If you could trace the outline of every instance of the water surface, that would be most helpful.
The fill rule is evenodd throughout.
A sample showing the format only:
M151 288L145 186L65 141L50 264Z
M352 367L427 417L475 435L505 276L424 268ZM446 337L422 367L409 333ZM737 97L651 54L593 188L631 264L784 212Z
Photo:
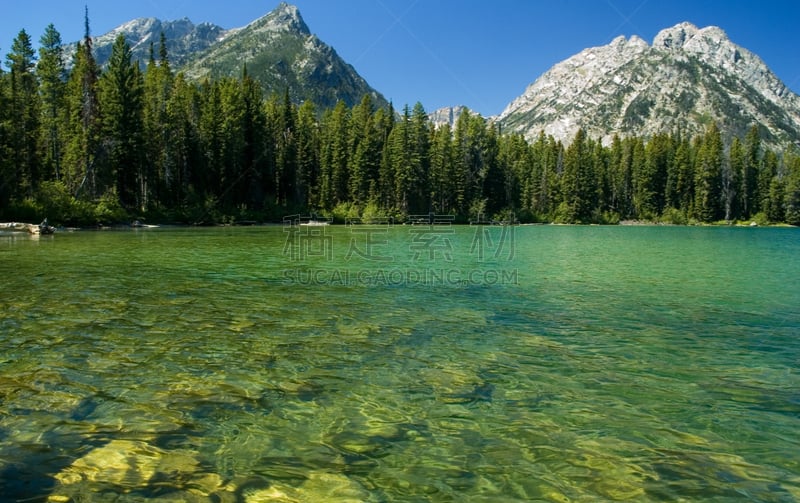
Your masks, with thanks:
M800 234L794 229L615 227L275 227L59 233L52 237L0 236L0 491L8 500L107 501L747 501L800 501L800 314Z

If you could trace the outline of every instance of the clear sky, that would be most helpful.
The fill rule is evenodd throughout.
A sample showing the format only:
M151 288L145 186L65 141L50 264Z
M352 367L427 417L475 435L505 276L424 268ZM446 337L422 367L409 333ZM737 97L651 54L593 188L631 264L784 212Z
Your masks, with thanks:
M370 84L399 107L420 101L428 112L449 105L466 105L486 116L495 115L551 66L588 47L606 44L619 35L638 35L650 43L659 30L687 20L701 27L714 25L722 27L734 42L758 54L791 89L800 92L800 53L797 35L800 31L800 0L344 0L294 0L309 27L323 41L335 48ZM103 0L4 0L0 10L0 50L4 63L14 37L23 27L37 44L45 27L52 22L68 43L82 37L84 5L88 5L92 35L98 36L136 17L156 17L167 21L187 17L196 23L208 21L226 28L240 27L276 8L278 0L129 0L122 2Z

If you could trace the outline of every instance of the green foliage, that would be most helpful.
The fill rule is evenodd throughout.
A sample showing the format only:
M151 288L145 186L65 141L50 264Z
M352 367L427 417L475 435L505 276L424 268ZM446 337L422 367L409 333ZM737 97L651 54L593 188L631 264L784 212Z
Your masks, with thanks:
M760 226L765 226L771 224L770 220L768 216L765 212L759 212L751 217L749 220L755 223Z
M94 208L93 215L96 223L106 225L110 224L125 223L129 221L130 217L127 211L122 207L118 196L112 189L101 196Z
M171 70L164 37L153 47L144 73L131 59L131 51L121 36L115 42L107 69L101 72L95 63L88 33L75 53L72 69L67 76L60 52L60 34L50 25L42 38L37 66L27 33L20 32L8 57L9 73L0 73L0 215L9 219L37 221L46 216L59 224L125 223L133 217L190 223L230 223L242 220L280 220L286 214L322 212L343 223L349 218L378 219L430 213L453 215L460 222L483 219L541 222L614 224L628 219L684 224L750 220L800 223L800 156L765 149L757 125L727 146L718 125L709 120L706 133L693 139L674 134L613 139L607 146L580 131L567 146L542 133L530 143L517 134L506 134L479 115L463 112L454 126L433 127L421 103L404 107L400 115L367 92L357 104L327 98L296 104L301 91L287 76L286 85L266 98L255 76L261 60L250 62L233 76L224 76L196 85ZM641 117L653 106L645 98L631 103L631 114ZM689 103L694 99L688 90L679 100ZM696 61L685 68L689 79Z
M385 221L393 216L386 210L382 208L375 202L371 200L363 209L361 213L361 218L363 222L368 223Z
M352 219L357 219L361 217L361 212L358 206L351 202L341 202L334 207L330 213L335 223L345 223Z
M685 212L678 209L670 207L671 208L666 208L660 217L659 222L667 224L678 225L686 225L690 222Z

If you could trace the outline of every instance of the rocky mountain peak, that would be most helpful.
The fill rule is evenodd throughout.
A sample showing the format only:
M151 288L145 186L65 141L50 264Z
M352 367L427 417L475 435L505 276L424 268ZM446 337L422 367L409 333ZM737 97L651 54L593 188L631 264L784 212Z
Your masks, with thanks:
M733 43L722 29L712 26L703 29L686 22L661 31L650 45L638 37L617 37L608 45L586 49L551 68L531 85L503 111L499 118L506 128L534 138L542 131L568 144L581 127L591 136L610 141L614 134L648 136L662 132L682 131L687 134L702 133L710 122L716 122L727 136L741 136L755 123L762 127L768 143L800 142L800 99L783 84L757 55Z
M282 1L273 11L251 23L247 28L258 29L280 32L283 31L293 32L298 34L307 36L311 34L297 7Z
M687 40L694 38L700 30L690 22L684 22L675 26L663 30L658 33L654 39L653 43L653 47L657 49L668 50L681 50L684 46Z

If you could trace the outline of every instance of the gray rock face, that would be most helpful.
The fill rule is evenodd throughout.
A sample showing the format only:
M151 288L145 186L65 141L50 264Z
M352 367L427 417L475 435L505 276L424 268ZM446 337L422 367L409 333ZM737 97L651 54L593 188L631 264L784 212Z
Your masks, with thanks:
M283 3L277 9L241 28L229 31L215 44L197 55L183 68L188 77L195 79L210 77L240 76L245 65L249 75L261 82L265 93L283 93L287 88L295 101L310 100L324 108L333 107L340 99L350 106L359 102L365 94L370 94L375 104L382 106L387 103L383 96L368 85L366 81L329 46L312 34L295 6Z
M164 21L154 18L140 18L128 22L103 35L93 38L93 45L95 57L100 66L104 66L109 60L114 42L119 34L123 34L131 47L133 60L139 60L143 68L147 63L150 53L150 45L152 42L157 58L161 32L165 34L167 49L171 65L176 68L189 60L193 55L206 49L224 37L227 31L220 27L209 23L203 23L196 25L187 18L174 21ZM66 61L70 66L77 43L73 43L65 47Z
M165 34L170 63L174 70L182 71L191 79L200 80L206 77L240 77L246 64L248 74L261 83L265 94L282 93L288 88L294 101L311 100L322 108L332 107L341 99L351 106L359 102L364 94L370 94L377 106L385 106L387 101L329 46L312 34L295 6L282 2L276 9L244 27L227 30L209 23L196 25L186 18L176 21L163 21L153 18L141 18L126 23L105 34L93 39L95 58L101 67L109 61L114 41L122 33L131 47L133 60L139 60L143 68L148 62L152 42L157 59L161 32ZM71 63L77 43L65 47L66 61Z
M733 43L719 27L709 27L700 29L689 23L682 23L658 33L651 45L636 36L629 39L618 37L606 46L590 48L556 65L527 88L524 94L508 105L498 118L506 130L520 132L532 140L542 131L566 143L570 142L579 128L607 143L616 134L648 137L661 132L702 133L710 122L716 121L726 136L742 136L754 124L759 124L766 143L781 147L800 141L800 98L786 87L755 54Z
M467 112L471 114L475 113L467 107L462 105L457 106L445 107L436 110L428 114L429 119L432 125L439 127L448 124L452 129L462 113Z

